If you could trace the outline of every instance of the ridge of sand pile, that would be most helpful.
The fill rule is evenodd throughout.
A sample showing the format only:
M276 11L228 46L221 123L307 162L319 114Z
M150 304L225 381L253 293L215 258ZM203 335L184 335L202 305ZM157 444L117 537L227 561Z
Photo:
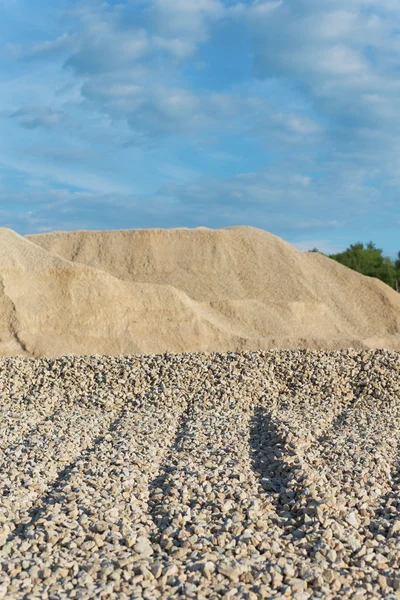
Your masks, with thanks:
M96 354L154 353L168 351L222 351L304 347L332 349L344 347L381 347L400 349L400 295L377 279L365 277L319 254L300 252L282 240L264 231L249 227L235 227L217 230L200 229L59 232L22 237L9 230L0 229L0 303L3 309L0 333L0 353L4 355L20 354L53 356L71 353Z
M4 358L0 360L0 599L47 598L117 599L166 598L231 599L290 598L294 600L346 598L398 598L400 590L400 497L400 354L396 352L347 350L338 352L284 351L229 354L195 354L110 357L93 356L46 359Z

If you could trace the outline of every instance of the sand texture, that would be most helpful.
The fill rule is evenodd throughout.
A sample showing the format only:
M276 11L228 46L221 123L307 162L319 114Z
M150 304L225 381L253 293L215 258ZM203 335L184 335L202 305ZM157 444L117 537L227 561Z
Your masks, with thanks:
M5 358L0 359L0 597L9 600L61 600L67 598L125 600L191 598L198 600L272 599L279 600L400 598L400 451L400 356L398 352L345 350L333 352L291 351L215 354L194 354L109 357Z
M68 354L109 354L210 351L233 351L282 348L338 349L342 347L400 349L400 295L378 280L363 276L319 254L300 252L279 238L264 231L249 227L235 227L217 230L197 229L57 232L23 237L8 229L0 229L0 355L53 356Z

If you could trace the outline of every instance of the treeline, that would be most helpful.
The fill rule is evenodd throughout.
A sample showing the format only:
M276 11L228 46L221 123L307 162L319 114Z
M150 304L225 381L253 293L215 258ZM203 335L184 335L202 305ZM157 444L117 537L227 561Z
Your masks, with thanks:
M343 252L336 254L326 255L330 258L358 272L371 277L375 277L381 280L394 289L399 293L400 287L400 252L399 250L397 260L393 260L389 257L383 255L382 249L377 248L372 241L365 245L360 242L352 245ZM315 248L310 252L321 252L317 248Z

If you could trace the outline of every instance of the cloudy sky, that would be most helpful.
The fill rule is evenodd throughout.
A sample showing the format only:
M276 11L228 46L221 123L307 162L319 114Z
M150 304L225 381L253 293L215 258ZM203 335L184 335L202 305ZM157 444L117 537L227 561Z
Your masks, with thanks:
M400 118L400 9L398 0L87 0L0 0L0 223L22 234L58 230L251 225L268 230L304 250L316 246L327 253L342 250L352 242L372 240L392 257L400 250Z

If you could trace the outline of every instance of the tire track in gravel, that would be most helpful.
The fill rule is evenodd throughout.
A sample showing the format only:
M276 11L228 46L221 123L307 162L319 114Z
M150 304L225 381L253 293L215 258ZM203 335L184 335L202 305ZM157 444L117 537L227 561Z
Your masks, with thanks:
M322 522L324 511L327 515L333 511L338 519L343 522L343 526L353 532L368 525L368 518L364 518L363 505L367 503L369 512L375 508L385 490L390 486L390 469L396 457L398 433L390 427L391 415L371 406L360 411L356 408L350 408L342 412L334 422L331 429L317 440L315 445L303 458L315 486L311 485L311 489L307 489L307 493L317 497L322 511L317 520ZM362 490L362 495L351 494L358 485ZM359 522L358 526L350 515L354 515ZM347 504L344 499L344 493L347 498Z
M28 439L35 432L42 422L47 421L52 415L60 401L60 395L54 394L52 402L46 405L46 411L42 407L26 408L23 403L11 400L1 405L0 414L0 455L9 445L14 443L20 438L23 444L24 439Z
M187 442L191 437L191 427L193 419L193 402L188 399L186 407L179 419L177 429L173 440L164 457L156 476L148 483L149 498L153 499L149 502L149 515L158 529L160 533L169 526L169 521L165 522L165 516L162 509L164 497L168 495L171 486L170 479L177 467L179 461L180 453L183 452ZM157 535L153 537L153 543L159 543Z
M43 420L47 419L57 407L65 402L64 390L58 385L55 376L50 383L40 378L46 374L46 366L32 359L13 358L3 358L0 362L0 450L5 448L22 436L29 436ZM15 382L11 388L7 384L10 378ZM42 402L42 396L46 394L46 403Z
M399 556L396 547L400 535L399 496L400 482L397 445L399 433L389 428L393 413L390 408L386 412L371 405L367 409L359 402L357 407L352 406L340 412L323 434L317 437L314 442L302 444L301 435L296 436L285 426L289 415L280 414L285 423L275 421L268 411L257 409L254 416L253 445L257 449L257 430L262 432L266 442L260 444L254 458L254 469L260 473L260 482L266 494L275 498L274 505L277 517L282 523L284 535L304 553L303 564L296 575L300 576L306 572L312 578L322 576L322 564L327 568L340 569L343 574L357 572L360 581L368 575L370 565L383 571L385 590L396 585L395 570ZM374 549L374 540L379 533L388 539L385 546L380 538L379 551ZM352 488L360 490L361 495L352 494ZM392 484L389 472L394 464ZM359 407L364 417L360 419ZM390 506L390 518L386 516ZM334 537L335 545L329 543Z
M253 469L258 478L259 492L273 503L273 512L270 516L276 525L282 527L282 535L286 541L298 544L303 535L301 528L304 523L305 507L299 506L307 493L313 474L308 467L306 457L316 449L343 414L343 405L331 396L318 396L306 407L294 397L289 397L281 393L273 403L264 400L255 406L250 423L249 452Z
M398 514L398 472L388 477L396 455L395 431L388 432L388 410L370 403L364 394L337 402L321 387L314 396L312 387L302 388L297 375L294 379L294 397L279 396L274 382L260 383L260 365L250 374L247 355L243 360L229 357L229 367L221 366L220 356L200 359L184 356L189 365L189 383L180 377L172 358L166 371L153 362L143 378L137 404L125 403L109 428L62 470L50 488L23 517L13 539L0 550L0 583L7 575L18 591L8 590L9 598L60 597L60 590L85 598L136 598L169 597L194 594L200 598L239 597L284 597L289 590L292 598L335 596L339 590L347 599L350 595L330 578L356 573L356 580L349 579L354 592L361 581L366 589L371 561L378 564L382 552L386 591L394 589L393 573L398 560L398 532L390 532ZM380 541L376 552L367 545L386 531L388 543ZM366 555L351 547L362 542L368 547ZM365 496L351 493L357 486ZM28 571L29 577L18 577Z
M87 593L91 588L94 599L103 588L109 575L119 569L125 571L125 582L131 589L136 570L153 552L149 538L149 531L154 525L148 514L148 478L152 478L175 436L181 414L187 406L183 403L180 410L177 402L172 412L170 404L163 406L150 403L143 406L130 405L113 421L107 433L97 438L94 444L61 471L51 487L31 511L11 540L14 554L12 561L13 567L19 569L27 549L34 552L36 564L42 563L43 569L50 569L39 588L41 592L60 588L67 572L70 578L82 571L77 588ZM46 548L50 549L56 544L59 550L57 564L45 565ZM109 584L115 587L115 580Z
M370 521L365 525L362 537L364 543L356 546L349 562L351 568L358 571L360 582L364 579L372 565L378 574L375 581L381 588L382 592L388 593L390 589L396 590L400 589L400 582L398 568L400 557L400 443L398 443L396 459L393 463L386 487L386 493L378 497L379 503L375 502L370 514Z
M378 505L371 519L369 530L375 535L383 535L388 538L398 541L400 537L400 445L397 446L397 456L392 469L390 479L390 488L386 494L382 496Z
M300 460L295 450L286 443L285 437L279 429L279 422L274 417L271 411L259 404L254 410L250 424L249 451L253 470L257 475L262 493L273 502L276 524L282 527L284 533L292 533L294 525L292 522L295 516L292 509L294 493L289 491L290 483L293 479L295 472L301 470Z
M97 409L90 409L76 405L72 407L63 407L36 425L31 434L20 441L10 445L3 454L0 466L0 493L2 500L0 514L7 515L12 507L13 518L7 520L8 527L14 528L10 533L9 542L19 530L18 522L29 520L39 504L43 501L66 475L71 466L77 461L79 456L99 440L103 432L108 429L115 412L111 411L100 421Z
M19 415L15 419L16 430L14 436L10 430L14 429L10 424L10 422L5 423L5 418L10 416L2 414L0 417L2 424L0 428L0 451L1 455L5 454L12 444L14 446L20 445L24 446L39 429L41 425L51 421L54 416L56 411L50 411L50 413L44 415L36 410L37 418L35 425L31 426L33 420L32 415L20 410ZM24 418L26 422L26 429L21 422Z
M196 398L184 427L176 439L176 451L168 454L160 471L161 479L155 478L150 488L150 512L157 528L152 535L153 545L159 544L165 566L160 575L159 584L175 589L175 593L189 593L195 584L200 594L202 587L210 586L210 578L216 569L219 579L212 579L216 595L226 593L232 586L232 581L238 583L240 577L245 580L250 571L248 558L263 540L257 528L263 506L263 499L254 494L257 487L257 481L250 464L247 450L250 414L248 398L219 398L218 408L207 403L207 393ZM190 583L182 583L190 572Z
M304 457L318 447L321 441L335 425L344 413L343 400L349 404L354 400L354 388L349 365L338 367L343 376L340 389L334 387L335 369L321 361L316 361L312 353L292 365L290 358L278 376L279 389L274 402L265 402L264 398L255 409L251 423L251 454L254 469L258 472L261 486L264 493L279 493L276 504L276 512L286 521L289 535L298 519L293 499L300 493L299 485L295 485L297 478L306 481L306 473L302 473ZM266 452L275 463L277 475L270 478L263 476L266 471L262 455ZM289 486L290 498L285 497L285 488ZM295 486L295 490L290 489L291 481Z
M24 539L26 533L42 516L45 512L47 506L51 504L54 498L54 494L60 491L71 479L76 468L80 461L89 458L91 454L95 452L97 447L103 442L108 434L112 434L123 417L123 413L111 423L107 430L93 440L91 444L83 449L83 453L79 454L68 464L64 464L61 470L57 472L57 476L50 481L44 494L38 497L35 503L27 510L22 522L17 526L6 542L10 542L17 537Z
M336 591L354 576L365 586L371 585L371 568L381 574L373 581L382 594L398 589L399 583L398 573L400 525L400 475L398 450L396 455L398 432L388 431L389 421L381 409L370 410L364 422L360 420L357 408L351 407L341 411L326 430L310 443L313 438L309 431L295 433L290 426L290 410L275 412L275 407L267 408L263 405L255 408L251 423L249 442L253 468L258 475L262 495L272 503L272 510L265 520L276 530L280 528L281 536L270 544L273 554L264 564L262 570L272 586L279 590L286 573L279 574L279 561L284 557L297 555L290 568L290 572L308 592L332 582L333 573L341 574L341 582L335 580ZM359 489L365 496L351 498L352 487L357 480L360 485ZM257 561L253 561L252 572L257 581ZM361 450L361 464L357 459ZM390 481L390 467L394 475ZM341 470L345 479L340 480Z
M309 454L307 461L314 464L314 488L307 489L308 495L312 494L315 504L308 527L308 544L307 553L314 564L325 559L331 569L340 569L343 576L357 577L361 585L369 583L371 570L378 574L374 584L381 586L381 593L395 589L399 582L396 577L399 555L395 548L396 536L385 543L374 526L377 515L387 513L387 504L390 498L395 500L397 483L391 481L390 471L396 463L399 437L398 429L393 427L394 411L398 413L395 403L384 410L373 402L361 398L354 407L343 412L329 434L320 439L320 446L315 454L325 465L323 475L318 478L314 460ZM334 545L329 541L335 539Z

